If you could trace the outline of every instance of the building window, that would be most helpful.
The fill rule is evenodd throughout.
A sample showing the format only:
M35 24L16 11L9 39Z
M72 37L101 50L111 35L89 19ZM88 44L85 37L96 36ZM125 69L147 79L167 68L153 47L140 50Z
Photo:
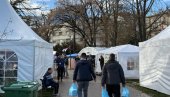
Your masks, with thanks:
M1 87L3 85L7 85L9 84L17 81L17 77L18 65L18 60L17 55L13 51L5 49L6 50L0 50L0 83Z
M62 32L59 32L59 35L62 35Z

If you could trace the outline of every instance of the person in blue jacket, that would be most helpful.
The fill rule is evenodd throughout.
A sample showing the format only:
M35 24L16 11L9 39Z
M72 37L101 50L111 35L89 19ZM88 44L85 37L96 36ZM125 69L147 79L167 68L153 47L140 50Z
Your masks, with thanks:
M88 97L88 91L89 81L93 81L92 80L96 81L96 77L92 66L91 63L92 62L89 62L86 58L86 54L84 53L81 54L81 59L77 62L74 73L73 77L73 81L74 83L77 82L78 86L78 97L82 97L82 92L84 95L83 97Z
M48 69L44 76L43 77L43 86L46 87L50 86L54 88L54 96L59 96L58 92L59 88L59 83L58 83L55 81L54 80L52 77L52 75L51 75L53 71L52 68L48 68Z
M58 69L57 67L58 74L57 79L58 77L58 81L61 80L61 83L64 75L65 64L65 60L63 55L61 55L57 58L56 62Z

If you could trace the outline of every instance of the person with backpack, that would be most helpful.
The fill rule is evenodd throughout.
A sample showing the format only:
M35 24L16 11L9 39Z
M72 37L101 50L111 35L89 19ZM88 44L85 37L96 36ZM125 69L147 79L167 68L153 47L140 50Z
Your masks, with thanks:
M108 61L103 68L102 76L102 80L101 82L104 89L106 87L107 92L108 90L109 97L119 97L121 96L120 91L120 83L122 83L122 86L125 87L125 81L124 72L120 64L115 60L115 56L114 54L110 54L109 60Z
M74 71L73 80L74 83L77 82L78 88L78 97L82 97L82 92L84 95L84 97L88 97L88 91L89 81L93 81L92 80L96 81L96 77L92 66L91 63L92 62L90 62L86 59L86 55L87 54L83 53L81 54L81 58L77 63Z

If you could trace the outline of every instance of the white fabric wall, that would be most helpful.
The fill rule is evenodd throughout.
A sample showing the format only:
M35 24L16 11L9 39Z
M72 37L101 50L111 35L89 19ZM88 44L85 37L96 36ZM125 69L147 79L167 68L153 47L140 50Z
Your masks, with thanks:
M39 80L44 74L48 68L48 67L52 67L53 63L53 57L52 50L53 52L52 46L50 46L47 48L42 45L45 45L50 45L48 44L41 43L37 45L39 46L35 46L35 44L38 44L35 41L5 41L0 43L0 49L9 49L13 51L17 54L18 60L18 76L17 80L20 81L28 81Z
M51 47L51 49L49 48L44 48L36 47L35 50L35 68L34 66L35 69L34 74L35 72L34 76L34 80L40 80L43 76L49 67L52 67L53 63L53 52L51 51L53 51Z
M31 46L0 46L0 49L8 49L15 52L18 58L18 76L17 80L20 81L31 81L33 78L33 64L32 66L33 62L33 52L31 52L35 49Z
M117 60L121 65L124 71L125 77L125 78L132 79L139 79L139 53L133 52L135 53L129 52L131 53L124 52L120 53L122 52L116 54ZM134 61L136 64L135 70L127 70L127 63L129 58L132 58L136 60ZM97 54L96 57L96 67L95 72L99 73L103 72L101 71L100 62L98 60L101 54ZM109 57L109 54L102 54L105 59L105 63L107 62L106 59L107 61L106 57Z
M103 58L104 56L105 55L100 53L96 55L95 58L95 72L97 73L101 73L102 72L99 59L102 54Z
M144 43L140 44L140 85L148 88L153 89L166 94L170 95L170 61L170 55L169 51L170 49L169 40L163 40L161 41L152 42L148 43Z
M118 59L118 61L121 65L124 71L125 77L125 78L134 79L139 79L139 53L118 53L117 57ZM129 59L131 60L132 58L135 63L135 67L134 70L128 70L127 67L127 63Z

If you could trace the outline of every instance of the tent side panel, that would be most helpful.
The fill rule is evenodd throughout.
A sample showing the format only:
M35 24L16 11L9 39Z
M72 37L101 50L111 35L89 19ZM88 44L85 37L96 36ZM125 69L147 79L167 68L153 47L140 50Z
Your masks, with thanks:
M31 81L33 77L32 78L33 73L33 69L32 71L33 65L33 54L32 50L33 52L33 47L31 46L11 46L3 45L5 46L1 46L0 49L8 49L15 52L18 58L18 68L17 66L18 70L18 71L17 75L18 74L17 80L20 81Z
M152 46L148 47L141 47L140 52L140 85L148 88L153 89L166 94L170 95L170 63L170 54L169 52L170 46Z
M139 79L139 53L133 52L128 52L130 53L124 52L119 52L117 55L118 61L121 65L124 71L125 77L129 79Z
M35 48L35 59L34 74L34 80L35 80L39 81L43 76L49 67L52 67L53 63L53 52L52 48L50 49L51 48L36 47Z

